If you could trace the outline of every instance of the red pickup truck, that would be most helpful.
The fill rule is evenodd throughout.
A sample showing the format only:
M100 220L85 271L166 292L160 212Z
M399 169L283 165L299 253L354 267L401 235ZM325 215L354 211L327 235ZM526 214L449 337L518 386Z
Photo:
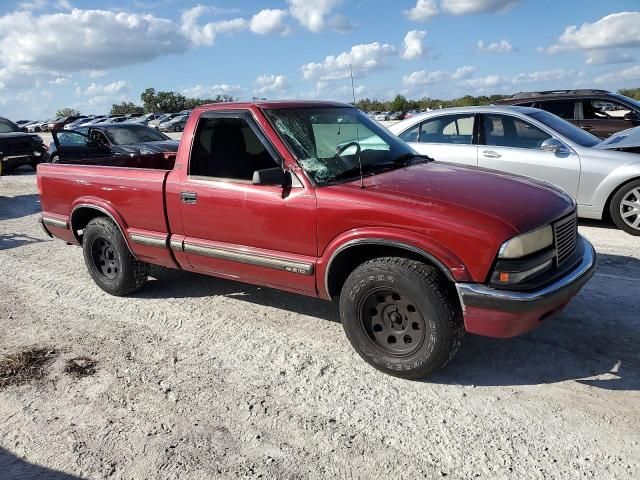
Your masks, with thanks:
M346 336L365 361L385 372L405 378L423 378L444 366L458 351L464 332L504 338L527 332L567 305L594 272L597 258L591 244L577 234L576 205L569 195L548 184L480 169L436 162L416 154L411 148L351 105L328 102L281 101L207 105L197 109L190 115L178 151L155 164L109 166L109 160L85 165L39 164L38 185L43 209L42 225L50 235L83 247L87 269L98 286L112 295L126 295L144 286L151 264L193 271L337 301Z

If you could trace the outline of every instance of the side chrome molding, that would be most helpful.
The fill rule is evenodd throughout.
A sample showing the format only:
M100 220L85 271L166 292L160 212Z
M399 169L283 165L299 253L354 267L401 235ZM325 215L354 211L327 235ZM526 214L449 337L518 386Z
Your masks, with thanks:
M68 223L68 221L62 220L56 218L48 217L43 215L42 217L42 221L45 225L58 228L62 228L67 229L69 228Z
M138 244L152 247L165 248L167 247L167 236L161 237L163 238L141 234L131 233L129 236L132 242Z
M172 240L170 243L172 249L192 254L257 266L295 273L303 275L313 275L314 271L314 265L309 263L294 261L278 257L256 254L224 248L204 246L199 244Z

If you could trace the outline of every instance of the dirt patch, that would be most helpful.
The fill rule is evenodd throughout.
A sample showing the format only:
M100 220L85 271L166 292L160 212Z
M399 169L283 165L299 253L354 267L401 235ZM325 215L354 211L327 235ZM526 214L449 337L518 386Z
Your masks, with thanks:
M67 361L64 370L64 372L76 377L79 378L95 375L97 362L89 357L84 356L80 356Z
M54 349L37 347L24 350L20 352L12 354L0 356L0 388L12 385L16 385L40 379L44 377L46 365L56 357L57 353Z

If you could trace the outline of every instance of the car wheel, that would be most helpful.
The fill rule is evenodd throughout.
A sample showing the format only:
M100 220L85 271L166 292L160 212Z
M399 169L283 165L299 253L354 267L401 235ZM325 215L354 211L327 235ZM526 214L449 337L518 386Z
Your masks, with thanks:
M635 180L621 187L613 196L610 205L610 212L612 219L617 227L632 235L640 236L640 180Z
M347 278L340 295L340 313L346 336L363 359L375 368L388 374L408 379L424 379L442 368L454 357L460 347L464 332L461 308L455 292L436 268L417 261L398 257L385 257L371 260L360 265Z
M92 278L101 289L110 294L118 296L127 295L139 289L146 283L149 272L149 264L137 261L130 252L121 233L117 226L111 219L104 217L97 217L90 221L84 231L83 240L83 250L85 262Z
M173 131L177 133L178 131L179 133L180 129L179 125L175 125L173 128Z

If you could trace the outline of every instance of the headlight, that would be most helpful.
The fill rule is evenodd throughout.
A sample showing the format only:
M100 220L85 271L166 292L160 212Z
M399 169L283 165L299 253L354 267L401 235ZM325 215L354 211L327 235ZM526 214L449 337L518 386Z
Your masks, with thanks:
M550 224L547 226L516 237L504 243L500 249L499 254L499 258L508 259L514 259L524 257L553 245L553 230Z

